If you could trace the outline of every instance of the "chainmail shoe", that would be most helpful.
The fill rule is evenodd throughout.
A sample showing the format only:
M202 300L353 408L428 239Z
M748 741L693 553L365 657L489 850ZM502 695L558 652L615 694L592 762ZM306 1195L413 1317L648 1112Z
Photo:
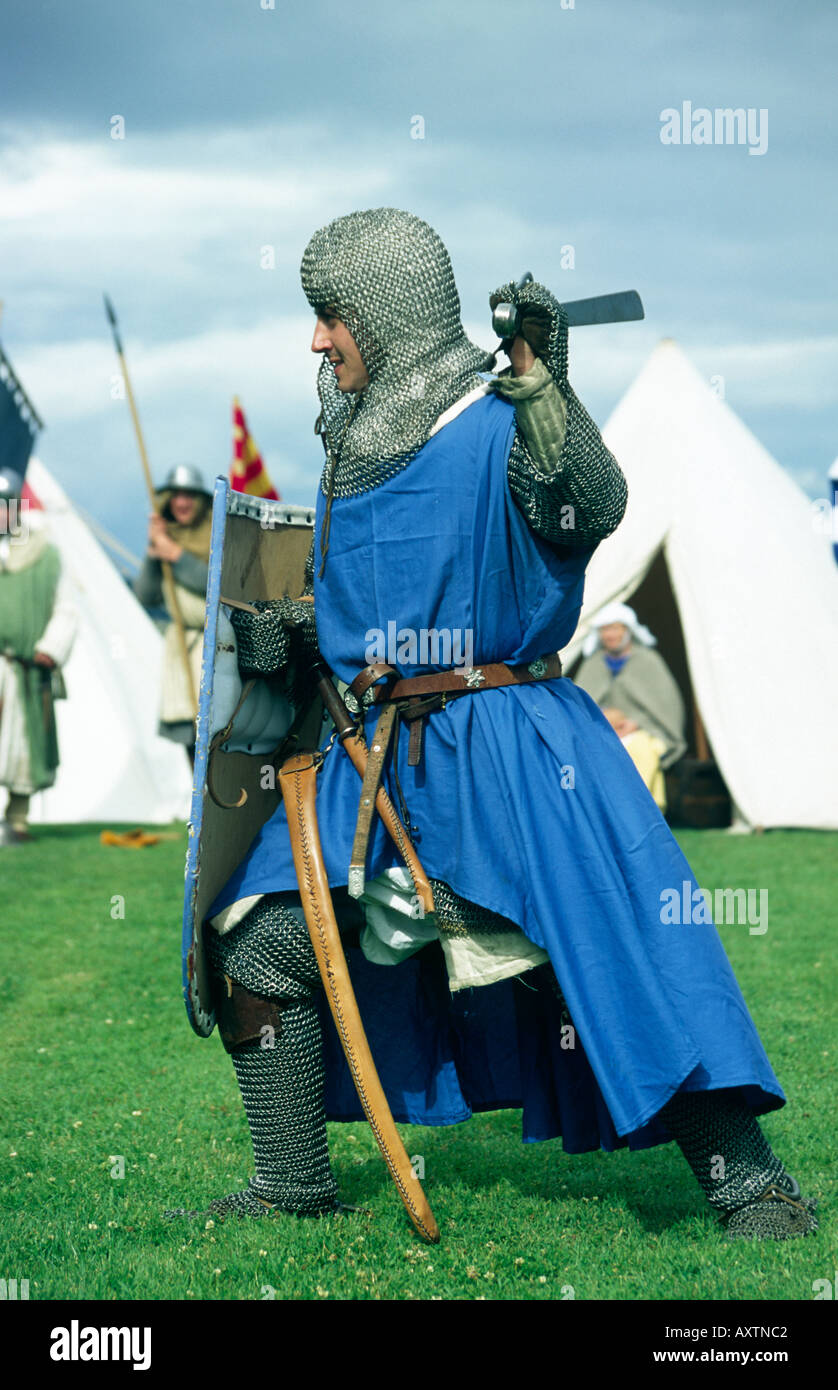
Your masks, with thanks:
M275 894L264 897L238 926L223 936L207 932L208 952L213 966L250 990L282 1002L282 1023L269 1048L260 1040L234 1049L231 1054L253 1142L255 1172L246 1191L233 1193L212 1203L209 1209L214 1214L263 1215L272 1207L302 1215L318 1215L339 1210L336 1184L330 1168L323 1097L324 1083L321 1031L315 996L320 980L314 951L295 895Z
M780 1239L812 1233L818 1229L814 1199L801 1197L800 1188L771 1149L749 1107L725 1091L677 1093L660 1112L712 1207L720 1212L729 1238Z

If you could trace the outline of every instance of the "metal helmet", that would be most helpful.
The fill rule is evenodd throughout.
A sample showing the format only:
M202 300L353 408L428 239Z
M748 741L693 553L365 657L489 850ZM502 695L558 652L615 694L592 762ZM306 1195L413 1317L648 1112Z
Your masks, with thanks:
M190 464L179 464L171 468L163 484L157 490L158 494L165 491L181 491L198 493L208 497L212 496L210 490L206 487L203 476L198 468Z
M317 378L326 440L339 459L333 488L337 496L369 489L403 467L426 442L438 417L480 381L476 373L489 369L494 357L470 342L462 328L459 299L448 252L436 232L419 218L398 209L380 208L340 217L313 234L300 265L303 290L316 313L331 312L347 326L357 345L369 377L369 384L355 396L340 391L333 368L325 355Z
M24 486L24 479L17 471L10 468L0 469L0 499L21 499Z

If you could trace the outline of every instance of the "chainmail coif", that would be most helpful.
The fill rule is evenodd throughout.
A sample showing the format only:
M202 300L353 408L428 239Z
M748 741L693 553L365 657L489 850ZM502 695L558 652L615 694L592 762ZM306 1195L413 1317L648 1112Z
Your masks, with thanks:
M437 418L480 380L476 374L491 367L493 357L470 342L462 328L459 299L448 252L435 231L421 219L393 208L380 208L342 216L315 233L304 252L301 268L302 287L315 312L335 314L348 328L360 352L370 381L359 397L340 391L333 368L324 355L318 379L324 429L331 451L341 450L333 489L336 497L366 490L398 472L425 443ZM350 411L357 401L356 411L347 429Z

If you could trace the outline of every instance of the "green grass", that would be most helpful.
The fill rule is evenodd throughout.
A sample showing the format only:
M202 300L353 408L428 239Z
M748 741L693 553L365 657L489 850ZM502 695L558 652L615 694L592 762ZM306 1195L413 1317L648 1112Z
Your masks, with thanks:
M813 1279L831 1278L838 1262L831 1205L835 1039L830 1007L835 994L833 885L838 836L798 831L737 839L715 831L678 836L702 886L751 885L769 889L769 926L764 937L730 925L721 934L790 1105L762 1121L769 1139L805 1188L821 1198L821 1230L815 1237L782 1243L725 1243L679 1153L672 1144L644 1153L564 1155L560 1142L521 1146L519 1113L502 1112L446 1129L404 1128L407 1152L424 1156L426 1190L443 1233L440 1247L428 1248L414 1237L365 1124L331 1126L332 1157L344 1201L368 1206L374 1214L315 1222L288 1218L218 1224L164 1222L165 1206L200 1206L248 1179L250 1145L231 1066L216 1037L206 1042L191 1034L180 999L179 942L185 835L139 852L100 847L96 826L37 830L34 845L0 852L3 890L2 1042L3 1186L0 1202L0 1277L29 1279L31 1299L258 1299L267 1295L288 1299L561 1299L571 1289L577 1299L811 1299ZM111 1177L114 1156L124 1157L125 1178ZM110 915L116 894L124 898L124 919Z

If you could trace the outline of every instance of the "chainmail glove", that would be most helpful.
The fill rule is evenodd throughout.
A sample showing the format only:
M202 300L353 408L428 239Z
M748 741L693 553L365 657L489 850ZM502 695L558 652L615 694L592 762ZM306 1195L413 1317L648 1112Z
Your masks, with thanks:
M490 307L493 311L499 303L513 303L520 311L520 334L528 343L537 357L543 360L558 386L566 386L568 371L568 323L564 308L550 291L538 282L531 282L520 288L511 282L495 290L490 297Z
M252 605L260 611L256 615L234 609L231 616L237 639L239 665L242 674L268 676L282 672L288 677L289 694L293 704L299 709L308 705L313 694L312 667L319 654L313 596L314 592L314 540L313 536L304 568L303 595L296 600L286 596L278 600L258 600Z
M256 614L233 608L230 615L236 636L239 667L243 675L253 675L266 676L274 674L286 667L290 654L290 636L282 620L281 601L257 600L252 605L258 610Z
M278 600L256 600L252 605L259 610L255 615L237 608L231 611L231 620L236 634L239 666L243 675L270 676L283 671L292 659L300 665L310 665L317 648L317 642L313 603L285 597Z

